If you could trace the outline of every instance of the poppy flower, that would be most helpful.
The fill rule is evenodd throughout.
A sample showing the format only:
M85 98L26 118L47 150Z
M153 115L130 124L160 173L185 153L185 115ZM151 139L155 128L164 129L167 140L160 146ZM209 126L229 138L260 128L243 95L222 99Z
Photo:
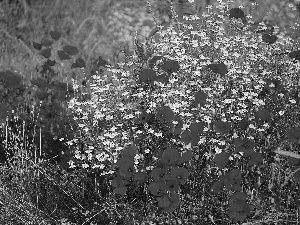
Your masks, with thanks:
M57 31L53 30L55 31L50 31L49 33L52 39L54 40L58 40L61 36L61 32Z
M265 42L269 44L274 44L278 38L277 37L276 35L271 35L266 33L262 35L262 39L264 43Z
M287 136L288 140L289 140L294 143L299 143L300 139L300 127L296 128L291 128L286 131L285 135Z
M163 177L168 173L168 169L164 167L162 168L154 168L151 172L151 174L150 174L154 181L158 181L163 180Z
M228 12L230 13L229 16L230 19L233 18L239 19L240 18L242 19L243 23L246 23L246 20L245 15L243 10L239 8L233 8Z
M67 53L69 55L76 55L78 52L79 51L77 47L75 46L67 45L63 47L63 51Z
M245 130L247 129L250 123L250 122L246 120L243 120L239 122L238 125L240 129Z
M170 133L172 133L174 128L173 120L171 119L161 119L160 121L161 125L161 129L162 129Z
M171 165L176 165L176 164L178 161L180 157L180 154L177 149L173 148L169 148L165 149L162 155L161 160L164 165L173 166Z
M243 152L245 157L251 156L254 153L253 148L255 147L255 143L252 141L246 139L236 138L235 137L234 144L236 147L236 152Z
M4 121L3 120L3 119L5 120L7 116L11 116L12 114L12 107L7 103L0 103L0 120Z
M244 221L249 214L250 216L250 211L251 209L249 204L245 202L240 202L242 203L238 205L241 207L239 211L234 210L230 210L232 209L231 207L228 213L229 216L237 221Z
M243 221L249 215L250 215L251 208L249 204L247 203L246 202L246 194L243 192L238 192L234 194L233 194L230 199L229 202L230 206L228 215L232 218L238 221Z
M75 62L76 63L73 63L71 67L74 68L82 68L86 66L84 65L86 65L84 60L81 58L77 58Z
M53 66L57 63L56 62L55 60L51 60L49 59L44 63L49 66Z
M145 183L146 181L147 183L148 177L147 173L143 172L137 172L139 173L135 173L133 177L133 180L137 186L139 186Z
M195 103L197 107L200 103L200 105L201 107L205 105L207 100L208 95L204 92L202 91L198 91L200 92L196 92L195 95Z
M164 57L162 56L153 56L149 61L148 59L148 64L149 68L153 68L153 67L156 63L156 62L162 58Z
M128 146L123 150L122 155L125 157L134 158L137 153L137 147L134 145L130 145Z
M209 68L215 73L217 73L223 76L228 72L228 70L227 66L223 63L218 63L220 64L209 64L208 67Z
M0 74L0 79L2 79L6 81L6 86L10 88L17 88L21 86L22 84L22 77L17 75L17 74L9 70L5 70L7 71L1 71Z
M281 81L277 79L273 79L267 78L263 80L265 81L263 82L267 82L266 83L264 87L270 90L278 91L282 88L284 87L281 85ZM273 86L274 84L274 88Z
M68 91L68 88L70 88L70 84L69 86L68 83L65 83L57 81L53 81L52 83L51 81L51 88L58 91Z
M162 199L157 198L159 205L163 210L165 212L171 212L173 211L180 206L180 202L181 203L179 194L176 192L170 192L169 194L166 193L162 196L165 202L166 201L170 202L170 204L164 204L165 207L162 207L162 204L160 204Z
M33 47L37 50L41 50L42 46L41 44L33 41Z
M50 94L50 93L43 91L37 91L36 96L37 94L37 96L41 101L47 98Z
M181 156L177 164L179 165L183 163L185 163L189 161L193 158L194 154L192 150L187 150L189 151L184 152Z
M170 174L166 174L163 178L164 182L165 180L166 186L166 190L176 192L179 190L179 184L178 180L173 178Z
M173 120L178 122L174 127L174 134L180 134L183 127L183 121L179 115L176 115Z
M154 82L157 76L155 71L151 69L142 69L139 75L139 77L140 81L145 83L148 84L154 85Z
M161 69L168 73L168 75L170 75L174 72L175 72L179 71L180 67L179 63L177 62L179 61L171 60L167 60L169 61L165 61L161 67Z
M219 168L222 169L226 166L229 161L229 158L231 154L223 151L224 152L222 152L218 154L216 154L215 158L214 156L214 161Z
M213 183L210 189L211 192L213 193L217 193L222 191L224 185L223 180L219 180L221 181L217 181Z
M242 201L246 201L247 197L247 194L244 192L237 192L233 194L230 199L229 203L230 205L233 201L237 200Z
M171 204L171 200L169 196L167 195L162 195L164 196L158 197L156 199L158 203L158 206L162 208L168 208Z
M250 165L254 165L254 164L258 165L263 163L263 157L262 153L256 152L255 152L249 157L251 157L249 162L247 163Z
M119 195L125 195L127 191L127 187L125 186L121 186L123 187L118 187L114 188L113 193Z
M121 176L122 174L122 176L127 178L131 178L135 172L134 163L134 162L133 158L125 157L124 156L118 160L119 170Z
M231 126L231 123L230 122L216 121L213 126L214 130L219 133L225 133L230 130Z
M196 134L198 134L199 135L203 133L204 127L204 123L202 122L194 122L190 124L190 132Z
M224 184L227 190L229 190L233 187L232 186L236 184L239 185L241 184L241 171L237 169L234 169L226 173L225 177L224 178Z
M116 188L118 187L122 187L129 184L129 181L125 178L121 176L119 172L118 172L116 177L114 177L111 183L112 186Z
M292 157L288 157L288 164L293 166L294 165L300 165L300 159L297 159Z
M47 47L51 46L53 43L53 41L46 38L41 41L41 45Z
M157 109L157 111L156 116L157 114L158 119L162 122L171 121L174 117L174 113L170 107L168 106L163 106Z
M296 182L300 183L300 170L299 170L295 173L294 173L293 177ZM295 170L299 168L300 167L296 168L295 169Z
M148 122L150 119L150 114L147 113L145 109L141 109L141 114L140 112L139 117L135 119L135 122L139 123L138 122L144 123L143 124Z
M184 131L181 135L181 141L186 145L188 145L191 141L192 137L190 136L192 136L190 131L188 129Z
M199 141L200 141L200 135L196 133L192 132L191 133L191 145L193 146L197 146Z
M39 53L46 58L50 58L51 54L51 48L47 48L45 49L44 49Z
M298 61L300 61L300 50L295 50L297 51L293 51L288 54L289 57Z
M153 195L159 197L157 196L162 196L165 192L167 187L164 181L156 181L151 183L150 183L148 187L149 192Z
M189 175L189 173L187 169L183 167L172 167L170 171L171 176L179 181L180 184L184 184L186 181Z
M66 60L71 59L70 55L63 50L59 50L58 49L57 54L60 60Z
M261 106L258 110L258 111L255 112L255 115L256 121L262 120L260 121L266 121L270 119L270 112L266 109L262 107Z

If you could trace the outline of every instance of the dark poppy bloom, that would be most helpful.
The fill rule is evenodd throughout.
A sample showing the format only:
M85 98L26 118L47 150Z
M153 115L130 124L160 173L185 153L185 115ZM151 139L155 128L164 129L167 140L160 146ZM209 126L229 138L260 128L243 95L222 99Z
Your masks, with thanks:
M174 72L175 72L179 71L180 67L179 63L177 62L179 61L172 60L168 60L170 61L165 61L161 67L161 69L168 73L168 75L170 75Z
M159 108L158 108L157 112L156 116L157 114L158 119L162 122L166 122L172 120L174 117L174 113L170 107L168 106L163 106Z
M216 121L213 126L213 127L216 132L225 133L231 129L231 124L230 122Z
M173 148L167 148L163 153L163 154L161 158L161 163L163 163L164 165L173 166L171 165L176 165L178 161L180 158L180 154L177 149Z
M173 178L170 174L166 174L163 178L166 184L166 185L167 188L165 188L169 191L177 192L179 189L179 184L178 180Z
M147 173L141 172L137 173L135 173L133 177L133 182L134 180L135 184L139 186L145 183L146 181L147 183L148 177Z
M152 70L153 66L157 63L157 61L163 58L162 56L155 56L151 58L148 62L149 69L150 67Z
M223 76L228 72L228 70L227 66L223 63L218 63L220 64L209 64L208 67L209 68L215 73L217 73Z
M246 139L236 138L234 142L234 144L236 147L236 152L243 152L245 157L251 156L254 153L253 148L255 147L255 143L252 141Z
M167 187L164 181L156 181L151 183L150 183L148 187L149 192L153 195L159 197L157 196L162 196L165 192Z
M127 178L131 178L135 172L134 164L134 160L132 158L128 157L122 157L122 158L118 160L119 169L120 175Z
M289 140L294 143L300 143L300 127L296 127L298 128L291 128L287 130L285 135L286 135Z
M244 24L246 23L246 20L245 15L242 9L238 8L232 8L229 13L230 13L229 17L230 19L233 18L237 19L241 18Z
M198 91L200 92L196 92L195 95L195 103L197 107L200 103L200 105L201 107L205 105L207 100L208 95L204 92L202 91Z
M144 124L149 122L150 118L150 114L147 113L145 109L141 109L141 113L140 113L138 118L135 119L135 122L139 123L143 123Z
M172 169L171 167L170 173L173 178L177 179L180 184L184 184L186 181L189 175L189 173L187 169L183 167L173 167Z
M163 211L167 212L171 212L173 211L180 206L180 202L181 203L179 194L175 192L171 192L168 194L166 193L160 197L157 197L158 204L163 210Z
M278 39L276 35L273 35L267 34L266 33L262 35L262 39L264 43L265 42L269 44L274 44L277 40Z
M263 86L269 90L275 91L279 91L284 88L283 85L282 85L280 80L276 79L273 79L267 78L263 80L267 83Z
M21 86L22 77L17 75L17 74L12 72L8 70L4 71L1 71L0 74L0 79L4 80L5 81L5 85L9 88L17 88Z
M299 169L296 173L295 172L293 176L295 181L299 183L300 183L300 171Z
M183 126L183 122L181 118L179 118L181 117L177 115L174 117L174 121L175 121L179 122L175 125L174 126L174 134L180 134L182 130Z
M260 109L255 113L256 122L257 121L261 120L262 121L266 121L270 119L270 112L266 109L262 107L258 108Z
M164 176L168 173L168 169L164 167L165 168L154 168L151 173L152 174L150 174L154 181L158 181L163 180Z
M238 221L243 221L249 215L250 215L251 208L249 204L247 203L246 202L246 194L243 192L238 192L233 195L232 195L230 200L229 201L230 206L228 215L232 218Z
M157 76L154 81L161 83L165 85L167 85L169 81L169 77L168 79L167 75L163 74L164 75Z
M229 189L230 191L230 189L235 187L236 186L240 186L242 177L241 176L241 171L237 169L234 169L226 173L226 175L224 177L224 185L228 191Z
M151 84L153 86L157 76L155 71L151 69L144 69L140 71L139 77L140 81L145 83L147 84Z
M295 50L297 51L293 51L288 54L289 57L298 61L300 61L300 50Z
M125 165L127 166L123 166L119 167L120 173L123 177L130 178L134 175L135 171L135 169L133 165Z
M243 129L241 130L246 130L248 127L250 123L248 122L250 121L244 120L240 121L238 124L239 128Z
M114 177L111 183L112 186L116 188L125 186L129 184L129 181L127 179L120 175L120 173L118 172L116 177Z
M171 204L171 200L169 196L165 194L166 195L164 195L160 197L155 198L157 199L158 205L160 208L168 208Z
M128 158L134 158L137 153L137 147L133 145L129 145L123 150L122 155L123 157Z

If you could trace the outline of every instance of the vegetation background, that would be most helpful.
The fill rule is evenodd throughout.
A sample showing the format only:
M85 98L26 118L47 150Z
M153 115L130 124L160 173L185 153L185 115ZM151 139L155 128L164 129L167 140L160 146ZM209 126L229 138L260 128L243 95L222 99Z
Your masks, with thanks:
M49 36L49 30L62 30L62 42L77 46L88 67L92 67L94 61L101 57L113 65L126 60L123 50L128 53L133 53L133 42L135 35L142 42L156 26L148 6L150 1L157 24L167 25L172 22L169 0L113 0L75 0L69 1L57 0L53 1L33 0L1 0L0 5L0 71L10 70L15 72L23 77L25 83L35 77L39 77L38 67L42 65L42 58L33 47L32 41L40 42ZM297 1L289 0L270 0L256 0L257 6L251 6L252 1L237 0L232 3L229 9L243 4L246 13L252 14L255 22L265 20L272 25L277 25L282 32L297 39L300 35L300 30L298 26L300 11L300 7ZM193 5L187 0L173 0L175 10L179 16L196 13L201 14L208 11L218 12L216 7L217 1L207 0L195 0ZM31 216L27 221L42 221L44 214L33 210L34 206L23 200L23 210ZM22 204L15 201L18 197L13 190L11 193L0 197L1 201L7 200L15 205ZM61 63L58 68L62 77L67 77L67 64ZM1 215L7 214L7 218L12 214L21 216L20 212L5 211L1 208ZM0 220L4 224L18 224L14 221ZM209 5L213 6L209 10L205 7ZM48 190L56 189L47 186ZM49 192L49 196L57 196ZM68 201L63 198L60 202ZM68 217L62 213L61 217ZM73 185L71 189L77 189ZM34 187L30 191L35 192ZM20 198L25 197L21 193ZM111 205L119 205L112 202ZM39 224L47 224L40 222Z
M32 54L34 50L32 45L32 41L38 41L48 36L49 30L58 29L62 30L64 40L79 47L85 58L89 60L101 56L113 64L124 61L124 55L120 52L123 48L132 50L135 31L139 40L144 40L150 32L155 26L146 0L90 0L84 1L76 0L71 6L68 2L60 0L52 1L34 0L3 0L0 3L0 35L2 41L0 54L1 52L0 68L17 70L21 74L33 73L32 66L37 64L33 62ZM259 22L265 18L272 23L279 26L281 30L288 33L293 33L291 28L299 18L299 6L296 0L256 0L257 6L253 7L250 4L254 1L244 0L237 0L232 3L230 8L241 5L245 6L245 12L253 15L254 21ZM213 5L212 10L216 11L217 0L195 0L193 5L187 0L174 0L175 11L181 14L190 14L196 12L201 14L205 11L207 12L206 5ZM171 14L169 0L150 0L154 12L159 24L165 21L169 22Z

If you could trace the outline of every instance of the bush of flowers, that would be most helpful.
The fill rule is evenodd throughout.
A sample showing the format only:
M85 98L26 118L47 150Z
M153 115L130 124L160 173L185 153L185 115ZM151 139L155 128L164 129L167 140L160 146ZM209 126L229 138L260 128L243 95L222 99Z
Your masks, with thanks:
M83 122L78 122L86 137L87 148L75 151L75 157L80 163L76 165L70 160L70 167L81 167L90 172L96 169L100 169L99 177L110 174L112 189L117 199L129 203L138 198L146 204L153 204L166 213L180 210L184 202L183 193L188 184L188 180L197 174L194 170L199 162L199 158L203 158L216 164L217 170L211 173L210 194L223 194L223 201L227 201L228 216L235 221L244 221L251 213L251 206L247 201L249 189L242 185L245 171L242 166L250 170L274 161L274 153L270 149L282 146L282 142L289 142L292 149L299 147L300 127L297 111L299 77L297 73L299 57L299 43L269 32L257 33L250 31L251 17L246 17L241 9L235 8L227 12L225 9L223 15L210 15L204 14L202 18L192 17L173 24L164 31L160 31L158 38L149 40L144 45L136 40L136 55L128 56L129 62L121 64L118 69L108 66L101 78L95 76L91 88L98 91L91 92L91 98L83 103L72 99L69 106L76 114L81 113ZM295 171L299 168L299 161L289 160ZM293 178L295 182L299 182L299 172L295 172ZM220 8L224 9L227 5L220 2Z

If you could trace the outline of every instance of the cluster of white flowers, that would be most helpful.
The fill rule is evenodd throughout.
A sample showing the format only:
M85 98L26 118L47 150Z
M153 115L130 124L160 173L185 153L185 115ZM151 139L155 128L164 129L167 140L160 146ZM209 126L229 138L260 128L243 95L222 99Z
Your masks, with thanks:
M239 98L236 90L232 88L230 97L226 96L222 98L219 97L221 92L225 90L228 80L232 78L236 81L234 87L238 89L242 87L249 88L251 79L256 81L256 89L262 88L263 84L262 80L274 72L273 63L279 63L270 58L273 54L280 53L284 50L294 50L299 44L280 36L275 44L271 45L263 42L260 35L254 33L246 29L239 30L239 33L232 35L236 22L228 20L224 15L208 15L204 14L202 18L195 16L190 17L185 21L191 25L183 25L183 31L179 32L175 32L174 26L170 26L167 30L160 32L161 38L161 43L152 43L156 48L156 54L178 61L180 65L180 70L170 76L171 83L162 87L158 90L153 91L152 96L148 96L147 92L140 91L137 96L128 96L143 99L162 99L175 112L182 116L185 125L190 124L196 117L205 119L207 121L214 121L216 114L222 115L221 119L228 119L226 115L231 114L231 120L240 121L244 115L251 113L246 110L245 98ZM101 102L94 102L95 107L97 112L112 116L113 121L112 126L122 122L124 119L136 117L134 113L135 109L131 108L127 108L119 101L126 99L126 105L130 106L130 99L117 93L112 94L114 90L107 90L105 86L104 89L99 91ZM118 131L106 131L109 133L104 133L101 140L105 146L109 146L111 152L117 151L113 154L117 159L118 153L117 149L122 149L126 144L128 140L128 134ZM191 109L190 104L194 98L194 92L189 89L206 90L208 95L208 102L204 107ZM220 60L224 62L228 65L228 73L223 77L218 77L205 68L209 64ZM266 105L263 100L257 98L257 94L249 90L247 98L258 107ZM113 68L113 79L119 79L120 75L124 77L128 76L128 71L123 66L118 72ZM284 74L283 81L295 79L296 74ZM130 87L126 87L126 82L123 87L118 87L118 92L130 92ZM224 112L224 105L231 102L231 112ZM280 61L289 60L287 56L281 56ZM136 65L131 62L126 68L130 68ZM109 95L105 95L106 100L101 95L108 91ZM188 30L192 31L192 36L188 35ZM223 9L225 5L220 4L220 8ZM211 83L214 78L215 82ZM262 74L259 70L263 70ZM191 64L195 66L190 67Z

